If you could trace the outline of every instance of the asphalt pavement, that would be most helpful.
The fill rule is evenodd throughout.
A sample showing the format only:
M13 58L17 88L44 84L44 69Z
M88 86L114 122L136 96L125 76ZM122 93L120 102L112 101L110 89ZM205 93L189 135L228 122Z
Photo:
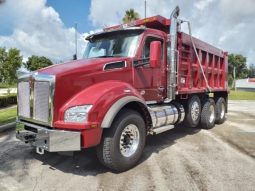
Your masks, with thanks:
M231 101L229 104L229 110L227 121L221 125L216 125L212 130L203 130L191 128L180 127L158 135L148 137L146 147L142 159L137 166L127 172L119 173L113 173L99 163L96 157L94 149L90 149L79 152L75 152L74 156L63 156L56 153L47 153L43 155L36 154L34 149L16 139L14 130L7 131L0 134L0 190L6 191L11 190L24 190L28 191L33 190L70 190L74 191L79 190L176 190L242 190L255 190L255 102L247 101Z

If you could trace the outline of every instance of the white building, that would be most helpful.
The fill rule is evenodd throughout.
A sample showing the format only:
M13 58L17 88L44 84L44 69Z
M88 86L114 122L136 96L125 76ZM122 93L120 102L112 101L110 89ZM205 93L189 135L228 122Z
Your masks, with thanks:
M242 79L236 80L236 89L239 90L246 91L250 91L255 92L255 78L248 78L246 79Z

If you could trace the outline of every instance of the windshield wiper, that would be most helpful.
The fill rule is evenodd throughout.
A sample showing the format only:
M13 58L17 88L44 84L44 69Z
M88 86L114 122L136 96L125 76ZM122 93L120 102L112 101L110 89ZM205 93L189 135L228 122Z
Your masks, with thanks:
M123 56L119 56L109 55L105 55L103 56L92 57L95 58L101 58L114 57L121 57Z

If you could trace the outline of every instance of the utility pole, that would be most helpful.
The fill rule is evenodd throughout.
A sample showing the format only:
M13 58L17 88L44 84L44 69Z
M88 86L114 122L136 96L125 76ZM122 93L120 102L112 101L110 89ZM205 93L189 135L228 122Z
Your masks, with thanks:
M146 7L147 9L146 4L146 0L144 0L145 10L144 14L145 12L145 19L146 17Z
M233 79L234 82L234 89L236 92L236 68L235 66L233 70L233 74L234 80Z
M75 54L73 56L73 60L77 60L77 22L75 22Z

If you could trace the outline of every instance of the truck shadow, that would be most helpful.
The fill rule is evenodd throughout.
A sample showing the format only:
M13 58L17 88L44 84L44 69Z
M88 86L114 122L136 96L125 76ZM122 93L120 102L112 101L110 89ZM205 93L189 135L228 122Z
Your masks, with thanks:
M103 166L98 160L96 156L96 153L94 148L90 149L86 149L79 152L75 152L73 156L66 156L60 155L56 153L49 153L47 152L43 155L34 154L34 158L43 162L43 165L49 165L51 170L59 170L66 173L71 173L76 175L85 176L89 175L94 176L108 172L110 172L110 170ZM143 153L142 159L139 161L138 165L142 163L148 159L153 153L157 153L164 149L164 148L169 147L174 144L175 144L176 140L180 139L188 135L196 134L201 129L182 127L178 127L160 134L153 136L148 136L144 154Z

